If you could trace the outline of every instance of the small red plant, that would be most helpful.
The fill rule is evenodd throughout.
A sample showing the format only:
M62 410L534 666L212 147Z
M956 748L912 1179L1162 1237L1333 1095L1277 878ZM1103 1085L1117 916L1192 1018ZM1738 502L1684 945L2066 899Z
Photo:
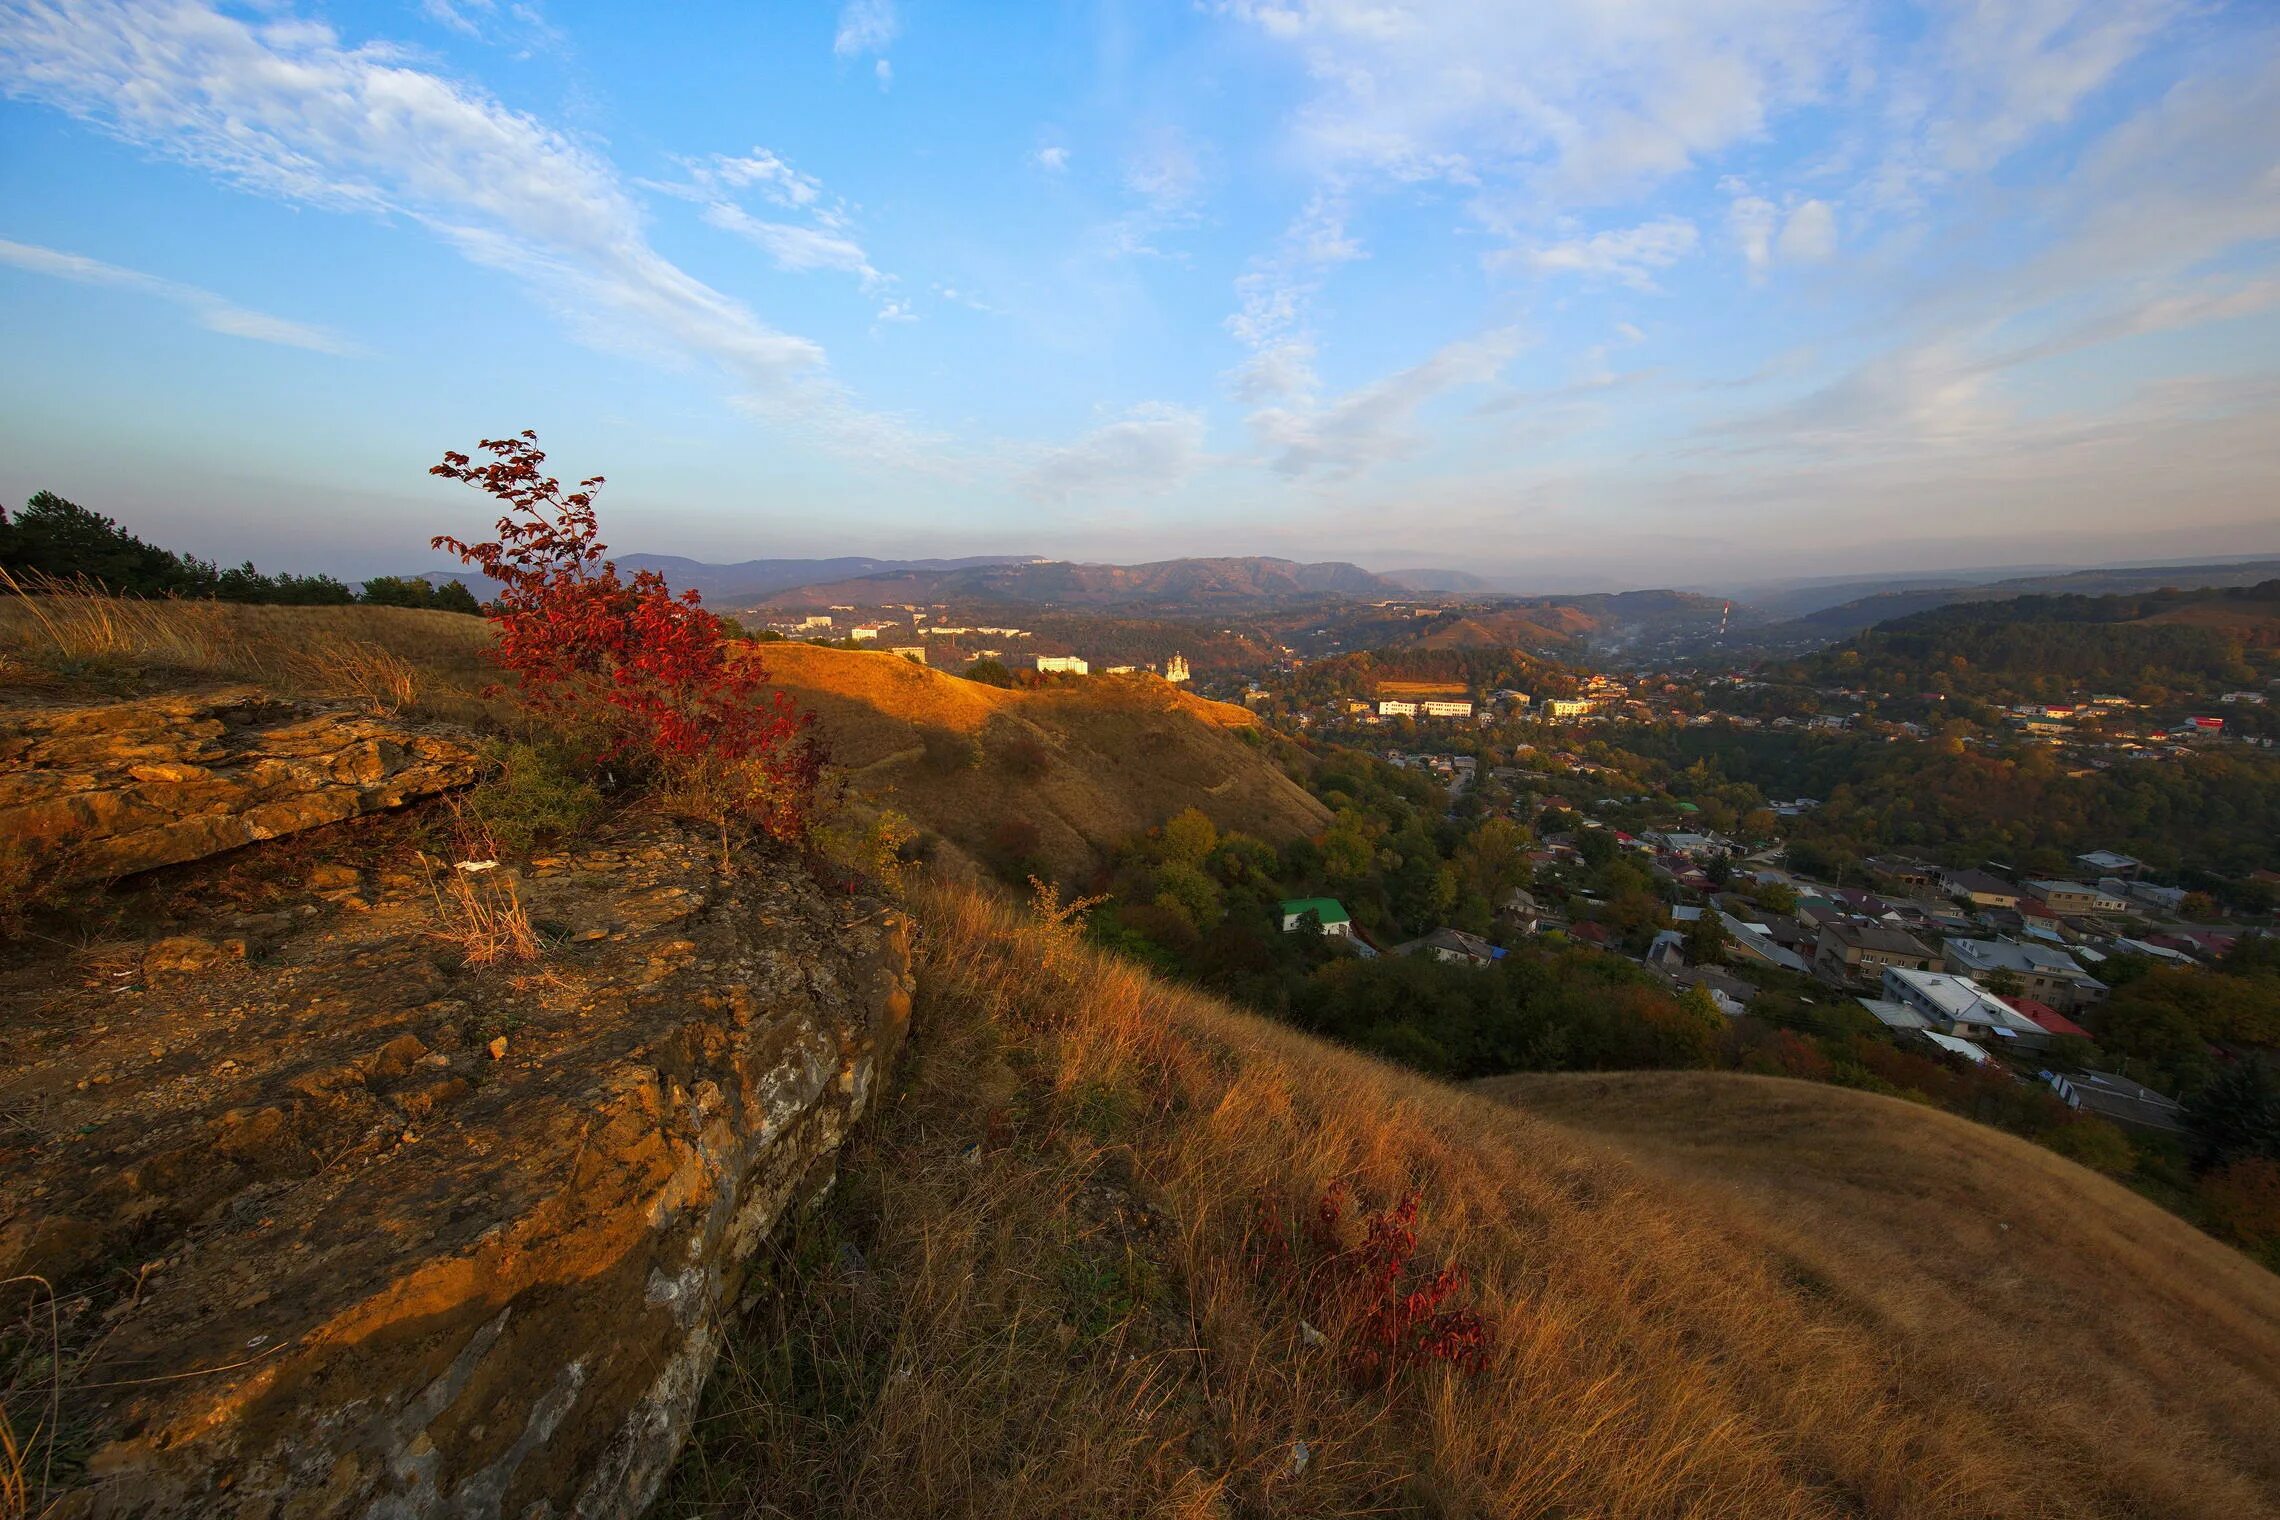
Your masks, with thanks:
M1463 1269L1446 1265L1424 1272L1415 1263L1420 1195L1412 1189L1390 1209L1362 1217L1358 1242L1348 1245L1348 1192L1342 1180L1325 1191L1304 1231L1287 1229L1272 1193L1263 1190L1255 1201L1251 1269L1260 1281L1297 1303L1333 1344L1348 1378L1358 1387L1386 1386L1410 1366L1439 1362L1470 1373L1483 1365L1492 1341L1490 1326L1475 1309L1443 1307L1466 1286Z
M498 631L492 657L518 678L517 698L527 710L593 745L597 761L621 763L717 799L733 793L738 811L771 833L792 838L804 834L821 757L805 733L811 718L767 685L767 672L757 657L730 655L726 625L691 590L676 598L661 575L644 569L626 581L606 555L593 502L604 478L590 477L568 494L542 468L546 456L528 429L515 438L481 440L487 463L450 450L430 473L472 485L503 504L495 541L470 544L445 534L432 540L501 585L487 612Z

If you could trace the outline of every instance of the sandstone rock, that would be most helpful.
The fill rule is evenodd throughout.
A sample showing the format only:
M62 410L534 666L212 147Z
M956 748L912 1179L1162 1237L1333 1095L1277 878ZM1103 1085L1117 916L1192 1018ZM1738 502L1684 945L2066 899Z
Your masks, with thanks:
M34 863L59 883L102 880L187 861L261 840L397 806L474 781L480 767L468 736L443 728L374 717L353 703L284 700L246 686L91 706L27 706L0 711L0 836L26 845Z
M755 1250L789 1208L821 1186L901 1036L908 1012L908 932L897 915L819 892L789 859L744 860L724 878L716 845L655 824L653 833L588 845L561 875L524 883L530 910L556 921L622 923L623 937L556 952L528 976L453 970L431 952L432 899L422 886L375 892L372 912L294 921L266 943L261 974L130 983L90 975L60 947L44 962L0 962L0 1026L10 1041L0 1106L24 1127L0 1169L0 1274L35 1269L89 1309L65 1328L75 1377L63 1419L84 1455L56 1512L64 1520L192 1516L637 1517L671 1466ZM492 1031L511 1023L514 1061L484 1059ZM138 1283L119 1261L168 1263Z
M245 959L247 943L241 939L230 939L218 942L195 936L175 936L158 941L145 952L141 965L145 975L185 974L209 971Z
M322 893L344 891L356 888L362 880L362 873L354 868L338 864L320 864L309 872L305 882L310 890Z

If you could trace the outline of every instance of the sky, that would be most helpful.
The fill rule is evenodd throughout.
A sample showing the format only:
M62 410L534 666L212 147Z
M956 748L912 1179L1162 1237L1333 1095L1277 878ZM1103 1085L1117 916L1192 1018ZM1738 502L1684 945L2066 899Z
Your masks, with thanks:
M1247 553L1466 570L1528 589L1734 584L1808 575L2280 553L2280 9L2263 0L1290 0L573 4L563 0L418 0L357 4L0 0L0 501L54 489L162 543L228 561L356 576L441 566L427 538L486 526L482 499L425 473L446 449L532 427L565 479L604 474L603 525L614 548L706 558L1029 553L1112 562Z

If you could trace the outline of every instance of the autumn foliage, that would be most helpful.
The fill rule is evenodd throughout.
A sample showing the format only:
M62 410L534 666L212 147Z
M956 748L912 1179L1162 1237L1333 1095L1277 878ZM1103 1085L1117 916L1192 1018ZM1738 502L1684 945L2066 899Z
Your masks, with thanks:
M1304 1230L1287 1230L1270 1194L1256 1198L1251 1269L1263 1283L1298 1303L1335 1350L1349 1379L1358 1387L1385 1386L1410 1367L1438 1362L1466 1372L1479 1369L1492 1343L1488 1323L1474 1309L1443 1307L1467 1285L1463 1269L1447 1265L1425 1271L1415 1265L1420 1194L1410 1190L1390 1209L1350 1219L1348 1191L1343 1181L1333 1183L1318 1201L1313 1218Z
M432 540L501 585L488 612L497 629L494 659L517 678L517 698L534 717L547 721L602 762L646 775L724 817L733 812L782 837L804 833L819 759L806 731L810 719L781 692L767 689L767 671L756 657L730 655L727 628L693 590L676 597L660 574L645 570L626 580L605 554L594 502L603 477L589 477L568 493L542 469L546 456L528 429L517 437L481 441L485 462L451 451L430 473L472 485L502 504L494 540L471 544L447 535Z

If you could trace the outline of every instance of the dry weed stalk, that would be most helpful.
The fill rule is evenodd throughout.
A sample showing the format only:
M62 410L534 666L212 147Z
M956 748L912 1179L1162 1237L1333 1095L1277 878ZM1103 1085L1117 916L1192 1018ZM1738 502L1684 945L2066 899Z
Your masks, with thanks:
M1081 940L1089 911L1108 900L1107 895L1079 896L1062 903L1059 885L1032 875L1028 878L1031 889L1030 912L1040 943L1042 964L1049 970L1064 960L1068 952Z
M380 645L367 640L350 639L327 642L289 659L286 670L294 679L315 689L366 700L380 713L393 716L413 704L416 692L415 670L409 662Z
M15 1517L47 1511L57 1435L60 1423L64 1375L60 1312L51 1282L33 1273L0 1279L0 1291L28 1287L45 1296L48 1312L48 1372L43 1411L26 1435L18 1437L5 1399L0 1397L0 1515ZM40 1453L36 1476L33 1467L34 1452Z
M498 865L499 846L488 830L455 801L453 831L454 861L447 865L422 854L420 858L427 872L438 927L431 932L435 938L458 947L470 967L536 961L541 945L518 892L513 874Z
M102 583L86 576L62 578L28 570L21 578L0 569L0 585L17 598L58 659L69 661L128 658L153 660L199 668L215 668L225 662L227 640L225 618L213 604L176 601L157 602L112 594Z
M430 884L438 925L431 936L459 948L468 966L533 961L539 955L539 942L511 875L496 871L472 872L453 867L439 874L430 861Z

